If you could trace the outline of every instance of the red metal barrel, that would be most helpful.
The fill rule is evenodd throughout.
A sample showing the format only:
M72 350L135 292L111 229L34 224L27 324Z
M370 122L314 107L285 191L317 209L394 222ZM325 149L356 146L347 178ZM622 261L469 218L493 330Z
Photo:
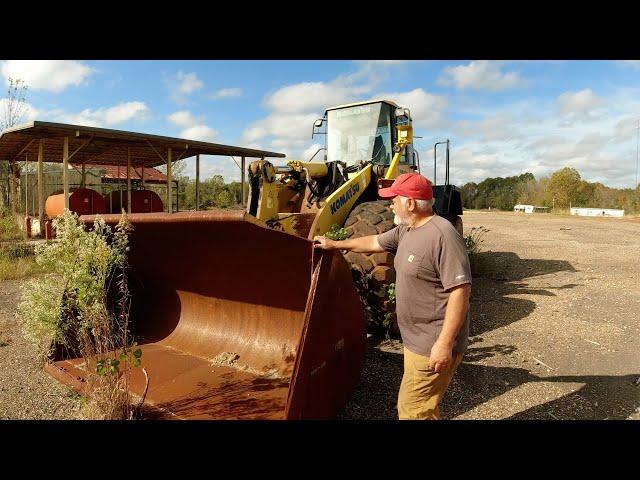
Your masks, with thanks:
M104 199L99 193L94 190L83 188L70 191L69 200L69 210L79 215L86 215L103 214L107 213L106 205ZM64 193L59 193L48 196L45 205L45 212L48 217L52 218L57 217L62 215L64 211Z
M160 197L153 190L131 190L131 213L143 213L164 212L164 204ZM116 190L111 192L106 198L107 206L111 213L120 213L123 207L127 212L128 201L126 189L121 191Z

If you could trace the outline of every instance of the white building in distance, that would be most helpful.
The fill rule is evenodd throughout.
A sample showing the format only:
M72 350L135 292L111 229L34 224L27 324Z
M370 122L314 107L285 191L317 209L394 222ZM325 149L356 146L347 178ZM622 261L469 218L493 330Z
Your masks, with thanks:
M548 209L548 207L541 207L530 205L523 205L519 204L514 206L514 212L535 213L546 213Z
M571 215L586 216L624 217L624 210L620 209L593 208L584 208L572 207L570 210Z

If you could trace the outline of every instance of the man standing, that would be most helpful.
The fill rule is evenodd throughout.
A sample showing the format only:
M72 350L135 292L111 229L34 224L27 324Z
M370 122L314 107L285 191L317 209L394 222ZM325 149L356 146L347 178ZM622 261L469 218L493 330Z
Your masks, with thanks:
M391 208L395 215L395 228L385 233L340 241L331 240L325 237L315 237L315 248L348 250L358 253L369 253L389 251L395 253L394 265L396 272L396 310L398 323L404 346L404 373L398 397L398 413L400 419L440 419L439 405L452 377L460 363L468 343L469 322L468 311L471 283L470 264L464 241L449 221L432 213L433 193L430 181L417 173L407 173L399 176L390 187L379 189L380 198L393 198Z

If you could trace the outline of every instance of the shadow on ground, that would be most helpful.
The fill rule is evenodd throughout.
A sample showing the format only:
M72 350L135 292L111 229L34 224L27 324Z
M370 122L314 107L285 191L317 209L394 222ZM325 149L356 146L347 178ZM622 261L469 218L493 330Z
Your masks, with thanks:
M496 412L496 418L524 420L544 419L585 420L626 419L640 406L640 386L636 385L640 374L620 376L536 376L524 368L502 367L493 367L469 363L497 355L507 355L516 350L514 346L497 345L493 347L469 348L446 394L441 406L442 417L447 420L461 415L524 384L535 382L555 382L583 384L567 395L535 406L506 417L500 412ZM343 411L337 418L347 420L397 420L396 402L403 371L403 356L399 353L393 353L376 349L373 342L367 353L364 372L357 390ZM476 419L489 418L485 416Z
M524 384L535 382L574 383L583 385L574 386L572 392L550 401L545 402L510 415L505 419L530 420L536 419L543 420L588 420L625 419L632 415L640 405L640 389L635 382L639 374L618 376L595 375L573 376L550 376L540 377L523 368L503 367L493 367L463 363L456 375L441 409L448 419L460 415ZM517 405L512 408L517 411Z
M576 272L575 268L567 261L559 260L523 259L513 252L482 252L471 256L473 279L472 295L470 308L471 314L470 335L475 336L510 324L528 316L536 307L536 303L532 300L510 297L514 295L533 295L556 296L553 290L574 288L577 284L571 283L543 289L530 288L522 281L528 278L562 272Z
M509 355L517 349L515 345L496 345L489 347L475 347L471 344L441 406L442 418L453 418L471 410L524 384L534 382L556 382L584 384L576 387L572 393L518 412L507 418L512 419L627 419L640 405L640 386L636 385L640 374L621 376L574 376L540 377L523 368L483 366L472 363L498 355ZM472 265L474 276L471 307L471 337L511 324L527 316L537 307L533 300L510 298L514 294L529 294L555 296L553 290L573 288L578 285L572 283L540 289L530 289L522 281L531 277L562 272L577 272L569 262L557 260L523 259L513 252L484 252L473 256ZM403 372L403 357L400 351L394 353L376 348L380 341L371 338L359 387L338 419L397 419L396 407L397 395Z

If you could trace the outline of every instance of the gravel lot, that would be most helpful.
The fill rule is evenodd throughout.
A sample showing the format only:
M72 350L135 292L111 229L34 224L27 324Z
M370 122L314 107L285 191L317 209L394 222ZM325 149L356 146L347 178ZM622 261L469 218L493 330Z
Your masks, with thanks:
M80 398L72 391L56 381L42 370L42 365L34 354L34 348L22 335L14 316L15 308L20 299L20 281L12 280L0 282L0 419L70 419L79 418L80 406Z
M465 235L474 227L483 226L491 231L485 234L482 251L473 260L474 280L471 305L471 343L445 397L441 410L445 419L640 419L640 269L638 265L640 250L640 218L594 218L501 212L468 211L463 215ZM372 342L360 387L340 418L396 419L395 402L402 375L402 348L399 342Z
M474 280L471 308L471 344L443 402L442 413L445 419L640 419L640 270L637 265L640 249L640 219L589 218L562 216L467 211L464 215L465 235L474 227L483 226L488 229L481 251L473 260ZM0 282L0 419L62 419L79 418L80 400L76 395L44 373L17 327L13 313L19 298L19 281ZM402 344L397 341L382 341L370 338L365 368L358 389L338 419L396 419L395 401L402 374Z

